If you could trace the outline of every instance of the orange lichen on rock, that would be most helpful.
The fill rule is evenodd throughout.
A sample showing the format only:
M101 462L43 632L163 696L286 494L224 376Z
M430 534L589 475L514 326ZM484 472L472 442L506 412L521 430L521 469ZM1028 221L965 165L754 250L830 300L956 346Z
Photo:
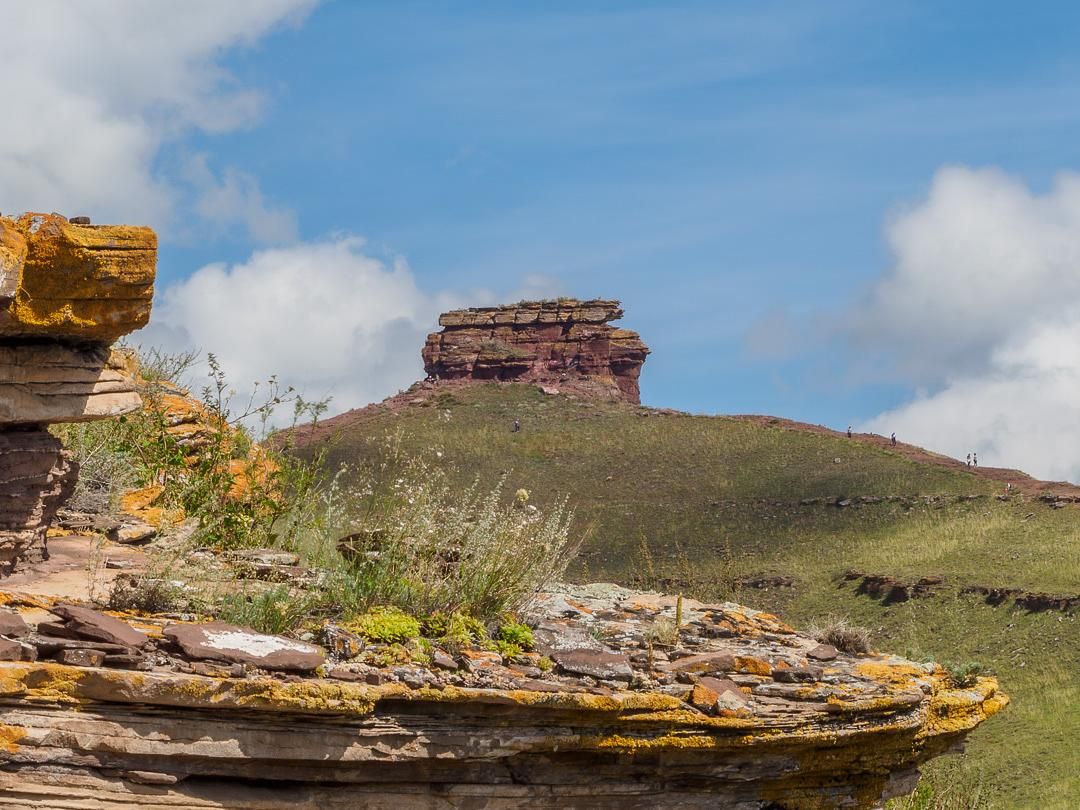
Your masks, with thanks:
M59 337L108 343L146 324L149 319L156 263L156 236L150 228L131 226L97 226L73 224L60 215L28 213L15 220L0 218L0 262L14 269L4 272L5 278L18 276L16 289L0 312L0 335Z

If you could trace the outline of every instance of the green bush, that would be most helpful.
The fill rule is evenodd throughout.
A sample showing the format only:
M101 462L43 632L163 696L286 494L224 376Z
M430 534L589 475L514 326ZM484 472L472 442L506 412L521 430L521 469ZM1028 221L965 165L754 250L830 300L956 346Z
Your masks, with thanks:
M374 642L387 643L404 643L419 637L421 632L420 621L397 608L389 607L378 607L358 616L346 625L347 629Z
M534 642L533 631L525 624L514 622L510 622L501 625L498 631L498 640L512 644L523 650L532 650L534 646Z

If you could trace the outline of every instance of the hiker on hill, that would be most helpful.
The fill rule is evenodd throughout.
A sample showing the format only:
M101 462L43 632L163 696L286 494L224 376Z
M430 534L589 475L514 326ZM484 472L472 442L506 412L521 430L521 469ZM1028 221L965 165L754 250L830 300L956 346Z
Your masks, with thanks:
M515 433L520 431L521 427L520 419L515 419L512 426L511 432Z
M973 453L972 456L972 463L974 467L978 467L978 460L977 453Z
M847 429L847 436L849 439L852 438L852 426L849 425Z
M966 459L966 466L970 467L972 466L972 462L971 453L968 453Z
M897 444L896 436L895 432L892 432L891 437L891 445L895 447Z

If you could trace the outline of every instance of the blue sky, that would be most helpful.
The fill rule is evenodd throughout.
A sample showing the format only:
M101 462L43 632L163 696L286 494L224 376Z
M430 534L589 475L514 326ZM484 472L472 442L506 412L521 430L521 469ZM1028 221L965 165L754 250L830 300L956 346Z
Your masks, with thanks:
M923 331L917 303L927 290L901 282L939 272L915 261L917 240L998 227L990 212L971 225L946 204L950 166L972 172L953 179L978 202L1007 187L1037 219L1045 214L1056 181L1076 168L1080 129L1080 8L1067 3L929 2L382 3L275 0L221 16L209 3L167 83L195 64L206 80L188 93L152 97L130 110L114 104L113 119L137 118L147 129L141 172L165 200L150 218L162 234L159 289L178 291L163 302L158 334L226 353L235 336L178 323L199 301L189 280L207 265L287 281L305 246L340 244L372 274L400 272L410 304L362 343L370 356L357 371L373 380L362 392L314 377L347 405L393 392L418 362L419 343L389 352L388 334L412 341L428 327L438 304L490 303L528 291L622 298L627 318L654 350L641 379L645 403L700 412L765 412L843 428L849 423L886 428L885 413L912 435L956 453L978 440L1003 463L1042 464L997 447L992 429L954 440L930 428L964 415L948 408L915 420L908 406L1002 371L1011 345L949 332L950 309L941 309L930 348L903 337ZM135 221L158 208L95 198L76 189L70 199ZM273 331L302 337L311 331L304 316L265 304ZM922 361L951 340L970 349L937 367ZM1051 279L1069 277L1053 255L1031 248ZM244 308L241 286L221 282L212 295ZM1048 311L1033 303L1015 340L1023 340ZM924 214L934 222L892 233L890 223ZM1001 258L979 255L977 246L956 260L966 267ZM382 300L351 286L377 312L389 312ZM1015 316L977 307L965 319ZM992 286L1008 266L974 278ZM182 17L139 25L194 26ZM120 63L130 73L153 51ZM1072 476L1066 460L1044 468ZM333 277L349 287L349 269Z

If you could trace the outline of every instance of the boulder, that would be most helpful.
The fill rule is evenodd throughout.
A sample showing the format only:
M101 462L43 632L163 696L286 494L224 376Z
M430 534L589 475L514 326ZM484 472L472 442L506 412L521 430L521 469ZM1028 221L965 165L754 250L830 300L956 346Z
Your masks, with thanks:
M189 658L247 664L269 670L310 672L322 665L326 659L326 653L322 648L281 636L262 634L250 629L219 622L201 624L170 624L164 628L163 635L176 643Z

